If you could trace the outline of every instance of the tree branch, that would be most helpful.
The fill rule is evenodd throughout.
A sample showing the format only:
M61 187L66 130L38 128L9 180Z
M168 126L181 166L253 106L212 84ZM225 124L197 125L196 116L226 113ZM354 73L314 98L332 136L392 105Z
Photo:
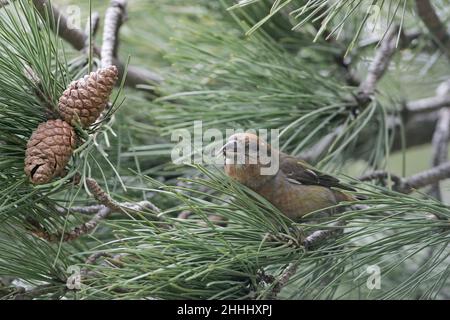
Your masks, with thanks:
M450 106L450 95L437 95L435 96L421 99L409 102L405 104L404 108L406 112L410 114L414 113L418 113L429 112L438 110L443 107Z
M106 67L112 65L117 57L119 42L119 30L124 21L126 17L127 0L112 0L109 7L106 12L105 19L104 31L103 36L103 42L101 52L101 61L102 67Z
M447 92L450 87L450 81L445 81L438 88L435 96L404 103L402 115L398 116L392 115L388 117L387 122L390 131L394 137L391 152L401 151L403 147L403 142L401 130L403 126L405 139L405 148L413 147L429 143L432 139L437 123L440 118L439 110L443 107L450 107L450 96ZM322 138L310 148L302 152L299 158L303 159L308 162L315 163L322 157L342 131L343 127L339 126L332 132ZM364 145L360 144L355 149L356 151L353 156L355 159L360 158L364 159ZM361 133L361 137L367 136L369 139L373 132L366 130ZM420 134L418 134L418 128L420 128Z
M323 241L336 235L343 232L343 228L345 227L345 221L338 221L331 229L325 230L319 230L314 232L307 237L303 240L302 244L305 250L310 250L319 245ZM274 281L275 283L268 295L268 299L276 299L283 287L287 285L292 276L294 276L298 268L299 262L293 262L288 265L277 280Z
M52 20L50 22L50 26L54 32L58 32L58 35L73 46L77 50L81 51L84 49L89 37L81 30L74 28L69 28L66 17L55 7L49 4L48 0L33 0L34 5L38 11L44 18L48 15ZM132 66L129 65L125 84L132 87L142 84L155 83L159 83L163 81L162 77L148 70ZM113 64L117 66L119 70L120 76L123 76L125 69L124 63L117 59L114 59ZM100 49L94 46L93 51L95 55L101 55Z
M101 204L106 207L107 207L113 211L118 211L119 213L122 209L119 203L112 199L100 186L97 182L97 181L91 178L87 178L86 181L86 185L88 189L93 195L96 200Z
M447 32L446 26L442 23L437 14L433 6L429 0L415 0L416 10L419 16L440 48L446 56L450 59L450 38Z
M368 69L368 73L366 77L360 84L356 98L356 103L355 107L364 107L368 105L372 99L372 97L375 92L377 84L383 76L388 68L392 57L396 50L397 40L397 36L400 30L397 26L389 31L374 55L373 60ZM316 163L329 148L342 131L344 128L340 126L324 137L313 147L303 152L299 157L309 162ZM407 37L402 33L400 33L401 39L401 46L404 47L411 42L414 37Z
M306 250L310 250L317 246L318 244L327 239L336 235L337 234L342 233L345 226L345 221L338 221L333 227L333 228L325 230L319 230L314 232L307 237L303 240L303 245L305 249Z
M269 293L267 298L271 300L275 300L279 294L281 292L282 288L286 286L290 279L297 271L299 265L298 261L294 263L290 263L285 269L277 280L275 280L275 283Z
M366 175L360 177L359 180L364 181L378 180L385 181L389 176L394 183L393 189L398 192L407 194L411 193L415 190L425 187L446 179L450 178L450 162L447 162L440 165L413 175L408 178L403 178L389 173L385 171L376 171Z
M368 73L364 81L360 84L358 95L358 99L361 103L359 104L366 104L370 101L371 97L374 93L378 82L382 77L388 68L392 57L396 51L397 37L399 31L398 27L390 29L392 30L387 33L386 37L381 43L368 70Z
M432 143L433 147L432 164L433 167L439 166L439 165L448 161L448 146L450 135L450 108L442 108L439 113L439 120L437 124L436 129L433 136ZM439 200L442 200L442 197L440 187L440 183L439 182L432 184L429 194Z
M86 184L89 190L97 201L102 205L98 206L76 207L70 209L58 208L58 211L62 213L71 211L86 214L91 214L95 212L93 218L68 232L55 233L55 234L50 233L41 226L38 222L31 219L27 219L34 229L29 230L36 236L53 243L62 241L65 242L76 240L80 237L89 233L95 229L101 221L109 217L114 212L126 213L129 211L140 212L138 211L150 210L158 214L161 210L149 201L143 201L136 203L119 203L112 199L99 185L94 179L88 178L86 180Z
M32 300L35 298L40 298L44 295L52 293L55 293L55 289L61 289L61 287L55 287L55 285L47 284L39 286L29 290L27 290L25 288L19 287L18 287L16 292L12 295L14 300Z

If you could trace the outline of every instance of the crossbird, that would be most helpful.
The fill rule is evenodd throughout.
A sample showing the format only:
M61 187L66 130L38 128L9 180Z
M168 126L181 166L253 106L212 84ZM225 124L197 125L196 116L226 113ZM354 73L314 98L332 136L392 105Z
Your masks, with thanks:
M351 187L344 185L336 178L321 172L304 161L273 148L263 139L252 133L238 133L231 136L220 151L225 158L224 170L228 176L251 189L269 201L283 213L293 220L299 219L309 213L321 210L338 204L343 201L353 201L357 199L344 191L355 191ZM269 165L278 169L270 174L262 174L263 169L269 169ZM262 149L270 157L271 163L262 160L261 153ZM237 161L240 157L241 161Z

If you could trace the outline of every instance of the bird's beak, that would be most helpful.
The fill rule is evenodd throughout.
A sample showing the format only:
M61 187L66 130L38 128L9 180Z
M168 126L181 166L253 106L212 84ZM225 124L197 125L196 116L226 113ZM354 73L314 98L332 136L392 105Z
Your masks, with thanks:
M226 156L226 154L227 148L232 147L233 147L233 151L234 149L235 151L237 142L233 140L228 142L220 148L216 154L217 157L222 155L225 156Z

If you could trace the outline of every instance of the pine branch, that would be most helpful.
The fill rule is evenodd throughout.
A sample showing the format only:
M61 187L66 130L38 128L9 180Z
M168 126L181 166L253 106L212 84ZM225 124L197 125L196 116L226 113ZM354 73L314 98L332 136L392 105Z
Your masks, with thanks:
M324 230L319 230L312 233L303 240L302 244L305 250L310 250L319 245L323 241L343 232L343 228L345 225L345 221L340 221L334 225L332 229ZM288 265L277 280L275 280L275 284L268 295L268 299L276 299L279 294L283 288L288 284L290 279L298 271L299 262L293 262Z
M61 207L57 207L57 211L61 214L73 213L77 213L85 215L91 215L96 213L100 210L102 209L102 205L93 205L91 206L75 207L67 208Z
M127 213L128 211L137 212L146 210L150 210L158 214L161 210L149 201L143 201L136 203L119 203L112 199L99 185L96 180L87 177L86 184L89 190L97 201L102 205L98 206L76 207L67 209L63 208L56 209L61 213L68 212L76 212L84 214L95 214L90 220L76 227L68 232L64 232L52 234L45 230L37 221L30 219L28 220L34 229L30 231L36 236L52 243L56 243L61 241L66 242L73 241L93 231L99 224L103 220L107 219L113 212L123 213Z
M435 96L421 99L409 102L405 104L405 111L410 114L415 113L430 112L438 110L443 107L450 106L450 95L437 95Z
M365 49L373 46L374 47L380 44L382 41L384 37L380 37L378 36L372 37L368 36L366 39L362 39L359 44L358 49ZM408 32L404 31L403 34L403 38L405 43L408 44L419 38L424 36L425 35L421 32L417 30L413 30Z
M81 30L74 28L69 28L67 18L55 7L49 4L48 0L33 0L33 3L42 16L44 17L48 16L54 20L51 23L51 27L55 32L58 31L58 35L73 46L77 50L82 51L85 47L86 42L89 42L89 37ZM147 70L133 66L129 66L127 72L126 84L131 87L135 87L140 84L145 84L151 82L161 83L163 79L157 74ZM112 63L118 67L120 75L122 76L125 70L125 64L119 60L114 59ZM94 54L101 55L101 52L99 48L94 46L93 50Z
M437 123L440 118L440 114L439 110L444 107L450 106L450 95L446 94L440 94L432 97L416 100L404 103L401 116L390 116L387 120L388 126L394 137L392 145L391 152L401 151L403 147L408 148L430 143L436 128ZM322 138L312 147L302 152L299 157L311 163L316 163L324 155L342 131L343 127L338 127L332 132ZM406 145L404 146L401 132L402 124L403 124ZM356 153L352 155L355 159L360 158L364 158L364 154ZM448 86L447 81L439 87ZM417 128L420 128L420 134L417 134ZM364 136L365 132L360 135Z
M65 242L73 241L92 232L99 224L103 220L107 219L112 213L117 212L123 213L126 212L138 212L146 210L150 210L154 212L159 212L159 209L155 205L148 201L143 201L136 203L117 203L112 206L119 205L114 210L106 206L100 206L99 209L90 220L74 228L68 232L54 233L50 233L44 229L34 221L30 221L34 228L31 232L36 236L52 243ZM78 208L76 208L79 213L91 214L95 207Z
M127 0L112 0L109 7L106 12L105 19L104 31L103 36L103 42L101 52L101 60L102 67L106 67L113 64L115 59L117 61L118 48L119 44L119 30L126 18L126 14Z
M432 143L433 147L432 164L433 167L439 166L439 165L448 161L448 145L450 137L450 108L442 108L439 113L439 120L437 124L436 129L433 136ZM439 183L436 183L431 186L430 195L434 197L439 200L442 200L442 197Z
M434 184L442 180L450 178L450 162L447 162L440 165L413 175L408 178L403 178L388 172L384 171L375 171L371 173L364 175L358 179L362 181L379 180L385 181L390 178L394 184L393 189L398 192L407 194L411 193L415 190Z
M345 221L340 221L334 225L331 229L323 230L319 230L314 232L303 240L303 245L305 249L306 250L310 250L317 246L318 245L323 241L338 234L343 232L343 229L345 225Z
M121 207L120 204L113 200L100 186L97 182L97 181L91 178L87 178L86 181L86 185L88 189L93 195L94 197L99 203L113 211L121 211Z
M439 18L433 6L429 0L415 0L416 10L419 16L440 48L446 56L450 59L450 37L448 33L446 27Z
M298 269L299 263L290 263L284 270L280 277L276 280L274 285L268 296L268 299L273 300L277 299L278 296L281 291L288 283L292 276L296 273Z
M58 32L58 36L59 36L66 41L72 45L75 49L80 51L84 49L87 37L81 30L74 28L69 28L67 18L55 7L50 4L47 0L33 0L33 4L44 19L48 16L50 20L50 26L54 32Z
M403 33L397 27L392 29L387 34L376 52L373 60L369 67L367 76L360 84L356 97L357 107L362 108L366 107L370 102L376 90L377 83L379 82L387 70L397 47L397 38L399 31L402 40L401 44L402 48L406 46L415 38L411 37L405 37ZM315 163L331 147L344 128L340 126L323 138L311 148L303 152L300 156L304 160Z
M44 285L38 286L29 290L26 290L26 289L22 287L17 287L16 292L12 294L12 299L15 300L32 300L37 298L41 298L43 295L55 293L55 289L61 289L61 287L55 287L55 285L45 284L47 285Z
M397 36L399 32L399 28L397 27L391 29L388 33L378 49L370 66L369 65L368 73L366 77L359 87L359 91L357 97L361 104L365 105L371 100L371 96L375 93L377 83L378 83L388 69L391 59L396 51L397 43Z

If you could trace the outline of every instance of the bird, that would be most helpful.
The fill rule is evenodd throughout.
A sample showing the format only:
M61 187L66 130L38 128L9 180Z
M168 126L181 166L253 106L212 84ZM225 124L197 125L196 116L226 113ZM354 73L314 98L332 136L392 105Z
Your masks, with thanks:
M354 189L341 183L337 178L321 172L306 162L296 157L289 155L271 147L264 139L252 133L237 133L230 136L219 152L225 157L224 170L228 176L251 189L269 201L285 215L293 220L297 220L312 212L320 211L344 201L355 201L356 197L344 191L354 191ZM270 163L262 159L263 149L270 159ZM276 168L269 174L262 174L263 169L269 170L271 166Z

